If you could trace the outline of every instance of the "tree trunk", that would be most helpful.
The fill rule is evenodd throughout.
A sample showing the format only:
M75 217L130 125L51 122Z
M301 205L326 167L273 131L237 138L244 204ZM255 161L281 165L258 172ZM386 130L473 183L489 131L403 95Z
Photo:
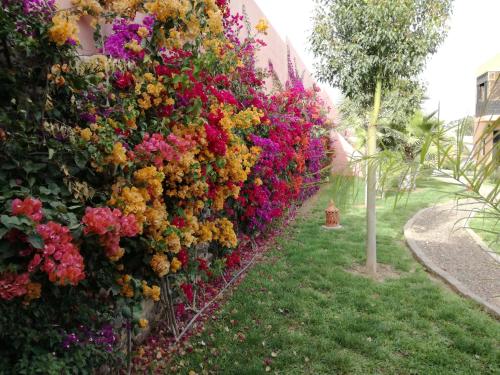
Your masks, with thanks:
M370 122L368 126L367 139L367 147L368 167L366 191L367 191L367 232L366 251L367 261L366 266L368 271L374 274L377 272L376 241L376 199L377 177L377 168L374 158L377 153L377 123L379 115L381 103L382 83L380 79L377 79L373 109Z

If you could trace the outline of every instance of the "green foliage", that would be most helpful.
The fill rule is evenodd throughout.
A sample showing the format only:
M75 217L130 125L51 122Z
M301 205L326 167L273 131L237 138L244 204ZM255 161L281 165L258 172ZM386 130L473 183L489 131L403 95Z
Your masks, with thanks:
M371 102L377 79L383 82L383 92L393 91L401 81L414 82L415 78L422 70L428 55L434 53L445 36L445 24L451 10L451 0L403 0L399 1L387 0L316 0L313 32L310 38L313 52L318 59L317 68L319 80L338 86L348 98L354 99L365 106Z
M408 81L400 81L394 90L385 93L382 99L382 105L378 123L379 131L379 138L378 145L380 149L394 149L398 148L404 135L407 131L406 128L419 109L423 98L423 86L414 82ZM361 104L346 97L341 104L339 109L340 113L340 128L354 130L357 134L359 139L363 140L366 136L365 132L368 121L366 110ZM365 145L361 143L360 147Z

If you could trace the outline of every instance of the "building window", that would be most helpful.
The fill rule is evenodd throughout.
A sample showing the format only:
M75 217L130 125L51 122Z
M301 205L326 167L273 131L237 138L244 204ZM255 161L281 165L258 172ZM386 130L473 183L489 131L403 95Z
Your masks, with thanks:
M496 163L496 164L500 164L500 130L495 130L493 134L493 157Z
M486 100L486 83L481 83L478 87L478 99L481 100Z

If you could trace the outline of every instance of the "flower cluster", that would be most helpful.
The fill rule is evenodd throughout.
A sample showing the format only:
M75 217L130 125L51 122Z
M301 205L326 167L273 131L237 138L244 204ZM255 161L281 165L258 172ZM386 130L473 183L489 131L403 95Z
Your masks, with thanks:
M46 273L50 282L59 285L76 285L85 278L84 265L84 260L77 247L73 242L73 238L68 228L54 221L49 221L44 224L41 223L44 218L42 211L42 203L36 198L28 197L23 200L16 198L11 202L11 211L12 217L24 216L30 220L24 225L23 230L12 228L6 236L12 245L21 246L17 253L24 259L30 259L24 265L26 272L20 273L7 272L0 274L0 298L7 300L23 296L28 301L39 298L41 293L41 283L31 282L31 277L35 276L38 270ZM36 235L40 237L41 243L35 243L31 239Z
M131 60L144 58L145 52L142 46L143 40L149 36L151 32L151 26L154 22L153 17L146 17L141 24L133 23L129 20L124 18L117 18L113 23L113 33L105 40L103 52L117 59Z
M23 200L17 198L12 201L12 214L16 216L24 215L36 222L40 222L43 218L42 207L42 203L38 200L29 197Z
M41 254L36 254L28 266L28 269L31 273L38 265L48 276L50 281L62 285L76 285L85 278L83 258L79 252L78 248L72 243L73 239L68 228L61 225L55 222L50 221L46 224L41 224L37 225L36 230L43 240L44 244Z
M139 228L135 215L123 215L119 209L111 209L107 207L101 208L93 208L87 207L85 214L82 219L82 223L84 226L84 234L94 234L98 235L100 243L105 250L106 256L112 261L118 261L124 254L124 250L120 245L120 241L121 237L133 237L137 235Z

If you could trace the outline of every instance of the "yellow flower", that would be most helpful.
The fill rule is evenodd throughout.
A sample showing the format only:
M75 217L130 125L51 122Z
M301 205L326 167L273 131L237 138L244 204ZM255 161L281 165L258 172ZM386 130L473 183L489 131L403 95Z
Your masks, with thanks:
M140 0L114 0L108 2L109 5L114 12L130 16L131 14L135 14L136 9L142 1Z
M72 0L72 5L77 8L85 15L91 14L96 16L100 14L103 10L100 4L95 0Z
M152 286L151 291L151 298L156 302L160 300L161 292L159 287L157 286Z
M143 296L146 298L150 298L157 303L160 299L161 292L159 287L158 286L154 286L150 287L148 286L146 281L143 281L142 284L143 292Z
M267 34L267 29L268 31L269 26L268 22L264 19L260 19L256 26L255 27L258 32L263 34Z
M129 284L124 284L122 287L120 294L125 297L128 298L132 298L134 295L134 291L131 285Z
M149 324L149 321L146 319L140 319L139 322L139 327L143 329L147 328Z
M145 4L144 8L149 11L150 14L154 14L159 21L163 22L170 18L184 18L189 8L189 0L171 0L167 1L163 0L153 0Z
M93 134L91 130L88 128L86 128L80 131L80 135L83 140L89 142Z
M261 186L263 183L261 179L260 178L256 178L254 181L254 184L257 186Z
M147 186L149 192L152 197L160 197L163 192L162 182L166 176L163 173L158 171L155 166L149 166L139 170L134 173L134 178L137 182L139 184Z
M118 142L114 144L112 154L106 158L106 161L113 164L118 165L125 165L127 162L127 158L126 151L122 144Z
M114 120L110 118L108 118L106 122L112 127L115 129L119 127L119 123Z
M144 347L141 346L141 348L140 346L137 353L140 358L141 358L145 355L146 351L145 351Z
M132 50L132 51L137 53L141 52L143 48L138 44L137 40L133 39L132 41L125 44L125 48Z
M175 273L182 267L182 262L180 261L175 257L172 259L171 266L171 270L174 274Z
M118 207L122 210L125 215L133 214L136 218L139 228L139 232L142 233L145 219L145 214L147 207L147 202L150 198L148 192L144 189L140 189L134 186L130 187L123 187L123 182L119 181L112 186L112 190L113 192L111 198L107 201L108 205Z
M108 259L113 262L115 262L122 258L125 253L125 249L120 247L112 256L108 256Z
M155 84L153 84L151 83L147 85L147 93L157 98L158 97L159 97L164 90L164 86L160 83L159 82Z
M220 11L215 11L209 10L207 13L209 18L208 20L208 24L210 32L214 34L221 34L223 31L222 15Z
M175 233L170 233L166 238L169 248L169 249L172 253L177 254L181 249L181 245L179 236Z
M150 265L155 273L160 277L163 277L168 274L170 267L170 263L167 258L164 254L155 254L152 258L150 262Z
M78 35L77 21L78 21L77 17L66 12L61 11L56 13L52 20L53 25L49 29L49 38L59 46L61 46L70 41L77 43L79 42Z
M149 35L149 31L146 27L142 26L138 28L137 34L141 37L143 38L148 36Z
M139 98L138 101L139 107L145 110L146 110L152 107L151 99L149 95L147 93L143 93L142 96L144 98Z
M148 72L144 74L144 77L147 82L153 82L154 80L155 79L153 74L149 72Z

